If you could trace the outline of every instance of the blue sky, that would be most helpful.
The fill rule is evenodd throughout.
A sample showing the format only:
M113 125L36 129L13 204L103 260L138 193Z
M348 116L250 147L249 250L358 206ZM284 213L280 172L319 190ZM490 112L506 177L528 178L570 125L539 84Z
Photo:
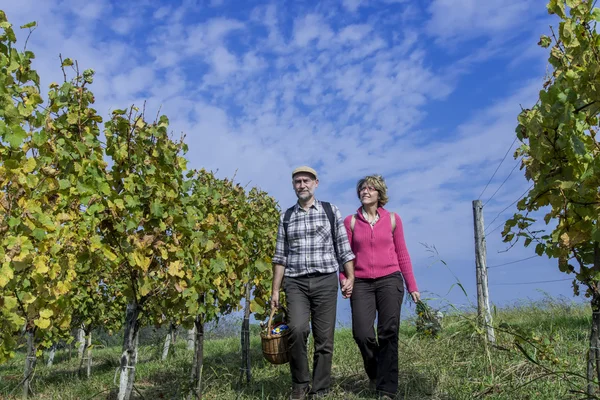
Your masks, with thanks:
M440 263L434 264L422 243L433 245L475 300L472 207L513 140L518 111L534 103L546 72L546 52L535 44L557 21L548 15L542 0L434 0L418 2L403 0L283 1L234 1L230 0L95 2L73 0L22 0L1 5L15 27L36 19L39 25L27 45L38 56L35 64L45 86L62 78L57 55L77 59L81 68L94 68L97 73L93 89L100 114L108 117L110 110L145 102L150 116L160 109L169 116L174 134L186 133L191 167L218 170L218 175L261 187L277 198L284 209L295 201L290 174L294 167L308 163L320 173L319 198L334 202L346 216L359 207L353 185L364 174L381 173L387 180L391 199L388 207L401 215L419 287L428 296L445 296L455 279ZM544 296L539 290L572 298L570 282L518 285L502 284L563 279L555 261L538 258L489 270L491 302L501 305ZM518 167L484 209L485 220L491 221L529 186ZM535 253L518 245L506 252L498 230L487 238L489 266L529 257ZM482 197L485 203L515 166L511 151ZM454 303L466 303L456 288L447 298ZM492 228L515 210L514 205L498 218ZM347 304L342 302L341 313L347 313ZM27 32L19 32L21 45Z

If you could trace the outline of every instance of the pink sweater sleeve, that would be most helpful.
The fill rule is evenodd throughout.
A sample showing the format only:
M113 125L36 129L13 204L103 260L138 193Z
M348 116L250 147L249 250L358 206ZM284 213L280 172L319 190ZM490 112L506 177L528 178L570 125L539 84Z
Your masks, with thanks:
M411 293L418 290L417 284L414 275L411 261L406 244L404 236L403 227L401 219L397 213L394 213L396 221L396 225L394 233L394 242L400 268L403 276L409 293Z
M349 242L352 249L354 251L352 247L353 241L352 242L352 237L353 233L351 229L351 223L352 215L345 217L344 224L346 229ZM345 272L340 272L339 277L340 283L347 278L344 273Z

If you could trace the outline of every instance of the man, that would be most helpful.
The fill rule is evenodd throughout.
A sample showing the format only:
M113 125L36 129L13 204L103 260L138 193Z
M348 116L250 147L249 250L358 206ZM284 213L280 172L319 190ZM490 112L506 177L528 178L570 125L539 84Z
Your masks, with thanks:
M292 183L298 202L281 216L278 232L275 254L273 258L273 275L271 307L279 307L279 294L282 282L286 297L288 312L290 369L292 378L292 390L291 399L300 400L306 397L320 397L326 395L330 388L338 282L337 274L340 265L343 265L346 279L341 282L341 288L344 299L351 296L354 280L354 255L351 250L341 214L335 206L316 199L314 195L319 183L317 173L314 169L304 166L294 170L292 174ZM309 319L311 320L314 340L314 348L312 389L309 385L310 381L307 354L307 340L309 332Z

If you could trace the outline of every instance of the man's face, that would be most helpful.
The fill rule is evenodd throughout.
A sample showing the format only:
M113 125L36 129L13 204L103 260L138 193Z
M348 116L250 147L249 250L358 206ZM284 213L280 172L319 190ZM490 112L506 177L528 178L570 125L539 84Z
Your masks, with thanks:
M310 200L314 195L315 190L318 186L318 180L314 178L314 176L308 173L301 172L294 175L293 180L293 186L296 194L299 199L303 201Z

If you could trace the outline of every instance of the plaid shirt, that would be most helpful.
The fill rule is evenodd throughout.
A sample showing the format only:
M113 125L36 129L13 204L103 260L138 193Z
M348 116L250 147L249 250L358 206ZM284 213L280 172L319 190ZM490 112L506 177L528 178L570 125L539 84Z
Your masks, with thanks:
M285 231L283 227L284 211L281 215L276 244L275 254L272 260L273 264L279 264L285 267L284 276L295 277L317 272L322 273L338 272L339 266L355 258L350 246L342 217L338 208L332 204L332 209L336 218L336 235L339 257L336 261L336 254L333 244L330 224L324 209L319 201L315 199L314 203L307 212L296 203L287 228L289 248L288 257L284 253Z

